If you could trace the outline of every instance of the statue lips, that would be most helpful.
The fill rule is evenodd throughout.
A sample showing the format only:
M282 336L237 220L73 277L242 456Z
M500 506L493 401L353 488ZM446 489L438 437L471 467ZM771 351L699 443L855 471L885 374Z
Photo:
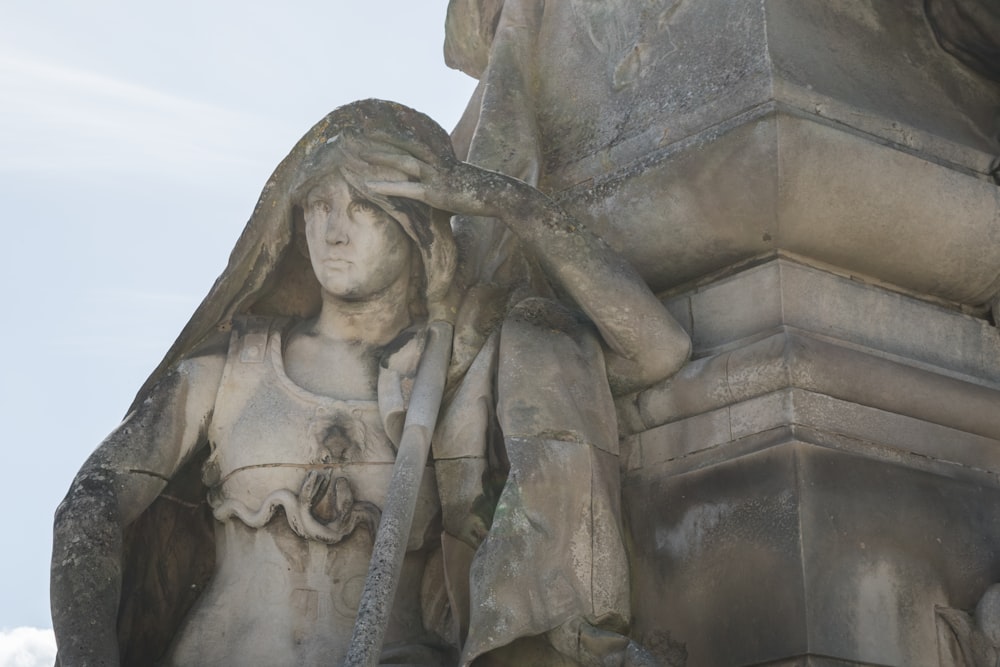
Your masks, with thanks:
M337 269L341 269L353 265L353 262L342 257L330 257L323 260L323 265L328 268Z

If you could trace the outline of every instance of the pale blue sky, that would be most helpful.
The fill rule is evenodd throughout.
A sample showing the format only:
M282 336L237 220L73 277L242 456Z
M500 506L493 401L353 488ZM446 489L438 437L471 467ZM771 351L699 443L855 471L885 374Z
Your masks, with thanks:
M271 170L314 122L338 105L366 96L393 99L425 111L448 128L454 125L473 89L473 79L445 67L441 53L446 0L369 0L279 3L191 0L157 4L111 0L37 2L4 0L0 20L0 201L5 249L0 271L5 289L0 345L6 358L0 378L0 415L4 432L0 478L0 500L6 519L0 565L0 630L20 626L49 627L48 585L51 515L79 465L121 417L142 381L155 366L221 269Z

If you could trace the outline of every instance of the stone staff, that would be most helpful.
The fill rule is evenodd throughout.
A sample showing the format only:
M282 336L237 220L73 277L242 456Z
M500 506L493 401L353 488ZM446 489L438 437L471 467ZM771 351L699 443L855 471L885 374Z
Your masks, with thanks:
M451 351L453 327L449 322L437 320L428 325L428 341L418 369L388 492L381 518L351 640L350 649L344 667L377 667L388 617L394 598L405 554L415 506L444 390Z

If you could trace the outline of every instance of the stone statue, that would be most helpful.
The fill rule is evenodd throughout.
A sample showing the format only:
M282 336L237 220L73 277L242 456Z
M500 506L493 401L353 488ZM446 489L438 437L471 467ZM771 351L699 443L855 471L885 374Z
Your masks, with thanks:
M928 20L941 47L972 69L985 76L1000 81L1000 4L987 0L925 0L924 7Z
M973 615L961 610L945 607L937 607L936 613L941 664L956 667L995 667L1000 661L1000 584L993 584L986 592L977 604Z
M974 71L992 80L1000 82L1000 3L978 0L925 0L924 7L926 16L938 43L943 49ZM995 183L1000 184L1000 154L991 161L989 173ZM1000 108L995 113L993 138L1000 141ZM995 321L1000 313L1000 296L994 296L990 305Z
M56 513L52 570L52 608L61 665L163 664L168 665L341 664L346 653L414 378L430 321L453 321L456 335L445 398L417 501L399 587L386 631L382 664L446 665L533 664L653 664L649 654L626 637L630 615L628 566L622 538L617 428L611 393L634 391L672 375L689 357L690 340L629 264L529 184L455 159L448 136L427 117L393 103L369 100L338 108L305 134L269 181L227 267L139 395L125 420L86 461ZM466 226L486 217L516 237L523 252L564 299L529 297L481 281L452 280L458 260L448 214L464 215Z

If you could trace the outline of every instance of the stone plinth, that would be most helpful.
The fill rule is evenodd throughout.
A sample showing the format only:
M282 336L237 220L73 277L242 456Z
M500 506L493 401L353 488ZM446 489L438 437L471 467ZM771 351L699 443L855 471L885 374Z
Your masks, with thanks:
M981 304L1000 289L1000 188L982 179L776 103L769 103L690 142L656 154L657 158L596 183L561 192L561 202L630 259L655 289L665 289L774 249L793 252L917 291L969 304Z
M969 304L982 304L1000 289L1000 193L985 173L999 151L995 113L1000 106L1000 86L962 67L936 44L919 0L876 2L869 0L670 0L640 3L567 1L546 4L538 25L534 100L543 165L540 185L628 257L655 289L666 289L762 253L779 250L797 253L919 292Z
M1000 515L1000 497L1000 334L985 322L952 308L810 266L793 257L779 256L670 298L668 305L694 335L696 360L666 384L620 401L621 423L627 431L623 456L624 494L634 553L635 632L652 647L686 646L689 667L733 667L747 665L883 665L925 667L939 666L934 607L972 608L987 586L1000 579Z
M913 149L968 170L983 173L996 149L994 112L1000 94L995 84L963 68L939 48L923 12L923 0L900 0L890 3L865 0L655 0L643 4L614 0L600 3L572 0L546 4L540 23L537 50L538 91L536 99L549 183L557 188L604 175L660 148L691 138L739 117L744 111L773 100L905 149Z

